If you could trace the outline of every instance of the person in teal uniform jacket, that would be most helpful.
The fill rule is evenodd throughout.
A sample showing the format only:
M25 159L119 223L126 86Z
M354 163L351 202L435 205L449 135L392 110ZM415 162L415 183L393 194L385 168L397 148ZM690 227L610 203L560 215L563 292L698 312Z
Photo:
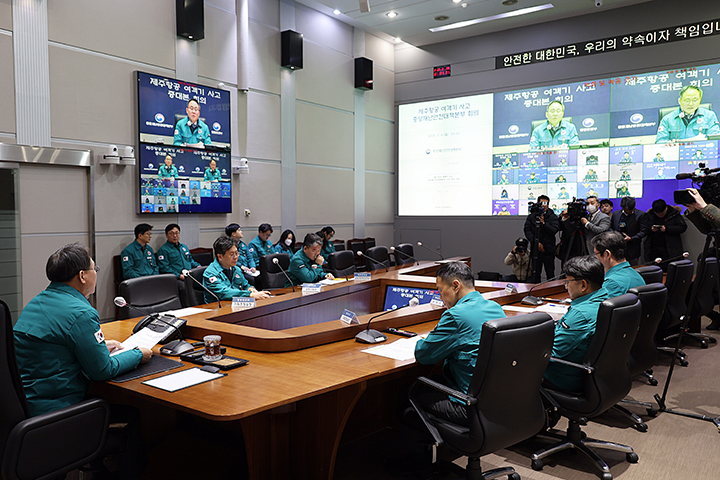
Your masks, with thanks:
M630 157L630 153L628 152L624 152L619 164L631 164L633 163L633 159Z
M556 325L552 356L564 360L579 364L583 361L595 332L599 308L602 301L608 298L608 291L603 287L604 277L604 268L600 260L594 255L572 257L564 264L565 286L572 300L568 311ZM545 386L570 392L578 392L582 390L582 370L551 361L544 375Z
M462 262L449 262L438 269L436 276L436 285L446 309L436 326L425 339L420 339L416 344L414 352L415 358L420 364L431 365L443 361L443 383L454 389L467 394L476 364L482 326L487 321L505 317L505 313L500 305L493 301L488 300L475 290L473 274L469 266ZM467 415L465 405L441 392L430 390L421 394L419 400L431 413L461 424L467 424Z
M159 273L154 252L149 243L152 237L152 226L145 223L141 223L134 228L135 240L121 251L121 261L123 276L124 279L130 279L145 276L156 275Z
M187 246L179 242L180 234L180 228L178 224L172 223L165 226L166 243L158 249L157 258L159 273L164 274L174 274L178 280L178 285L181 302L185 308L189 304L185 291L185 275L181 272L202 266L194 260Z
M580 144L576 127L570 122L563 120L564 114L564 105L558 101L553 101L547 106L546 115L547 120L543 122L534 129L531 135L530 144L530 150L535 151L545 149Z
M586 182L590 182L597 181L598 179L597 173L592 169L589 169L585 176L583 181Z
M200 118L200 107L199 102L195 99L190 99L187 104L186 109L187 117L179 120L175 126L174 139L173 143L177 146L184 145L211 145L210 131L209 127Z
M655 143L665 143L678 140L699 138L704 140L708 135L720 135L720 125L714 112L700 106L703 95L702 89L694 85L686 85L681 91L678 101L679 107L663 117L658 128Z
M274 246L274 253L286 253L292 257L295 252L293 248L295 241L295 235L293 231L289 229L285 229L282 233L278 242Z
M629 289L640 286L645 285L645 282L641 275L634 269L626 259L626 242L622 233L615 231L606 231L592 238L592 243L595 254L599 259L603 265L605 272L603 287L607 290L609 298L615 297L627 293Z
M269 298L269 293L262 291L258 291L248 283L242 271L237 265L239 255L236 242L232 237L222 236L213 243L213 252L216 258L206 269L203 276L203 285L221 300L230 300L234 297L250 297L258 299ZM216 300L208 292L204 292L204 298L207 304Z
M221 172L217 169L217 165L215 160L211 160L208 168L205 169L203 182L204 181L216 182L221 181Z
M334 229L330 226L327 226L315 233L322 238L323 242L321 254L325 260L325 265L327 265L328 258L331 253L335 253L336 249L332 239L334 237L335 233Z
M171 155L167 155L164 161L164 165L161 165L158 170L158 176L160 180L178 178L179 175L177 167L173 164L173 160Z
M237 265L240 267L244 274L246 279L250 285L254 285L257 271L257 266L249 253L247 245L243 242L243 232L239 224L235 223L230 223L225 230L227 236L232 238L236 241L239 255Z
M324 272L322 266L324 259L320 254L322 246L322 240L317 234L308 233L305 237L303 243L303 247L295 253L291 259L287 274L288 272L289 281L286 281L285 287L293 285L300 285L304 283L313 283L318 282L324 279L335 279L332 274Z
M248 252L253 261L256 266L259 266L259 258L262 256L272 254L274 253L274 247L272 243L269 239L273 232L271 225L267 223L263 223L258 228L258 235L248 245Z

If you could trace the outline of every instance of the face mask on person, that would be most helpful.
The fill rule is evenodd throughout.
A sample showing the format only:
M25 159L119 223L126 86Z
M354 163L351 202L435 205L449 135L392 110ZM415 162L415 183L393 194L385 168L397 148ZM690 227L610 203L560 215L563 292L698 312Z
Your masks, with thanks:
M587 209L588 213L592 215L593 214L597 211L597 207L595 204L591 204L587 206Z
M288 238L284 241L284 242L286 246L291 246L292 242L292 239Z

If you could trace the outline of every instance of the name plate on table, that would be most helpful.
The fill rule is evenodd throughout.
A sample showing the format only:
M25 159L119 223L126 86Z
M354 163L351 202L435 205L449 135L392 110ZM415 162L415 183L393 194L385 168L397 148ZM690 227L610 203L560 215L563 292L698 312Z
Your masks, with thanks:
M367 281L371 280L371 272L355 272L354 277L354 281L356 282L360 282Z
M505 288L505 292L509 294L518 293L517 287L514 284L508 283Z
M444 307L444 303L441 298L440 295L436 294L434 294L430 302L431 305L435 306Z
M322 285L319 283L304 283L302 286L302 295L309 295L319 293L322 291Z
M243 310L253 308L256 306L256 302L255 298L249 297L233 297L231 306L233 311Z
M348 325L359 324L359 321L355 313L349 310L345 309L341 317L341 320Z

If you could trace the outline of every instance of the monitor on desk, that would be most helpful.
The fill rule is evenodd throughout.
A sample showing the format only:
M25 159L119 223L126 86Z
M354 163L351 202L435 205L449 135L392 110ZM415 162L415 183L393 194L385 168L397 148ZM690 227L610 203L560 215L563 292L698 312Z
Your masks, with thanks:
M407 305L410 299L415 295L418 299L420 304L428 304L432 300L433 296L439 294L438 290L405 287L389 285L386 288L383 311L392 310Z

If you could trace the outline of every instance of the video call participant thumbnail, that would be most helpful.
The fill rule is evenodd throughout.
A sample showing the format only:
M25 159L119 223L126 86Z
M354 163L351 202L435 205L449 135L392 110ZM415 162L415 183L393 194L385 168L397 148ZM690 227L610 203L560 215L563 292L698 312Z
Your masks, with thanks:
M166 155L164 161L164 165L161 165L158 170L158 176L160 180L171 179L179 177L178 168L173 164L173 160L171 155Z
M579 140L576 127L570 122L563 120L564 114L564 105L558 101L553 101L548 106L546 110L546 116L547 120L543 122L534 129L531 135L530 144L530 150L535 151L545 149L549 149L571 145L579 145Z
M671 141L687 139L694 140L705 140L708 135L720 135L720 128L716 114L712 111L700 106L703 95L702 88L692 85L687 85L681 90L678 102L680 106L662 118L656 136L656 143L666 143Z
M179 120L175 126L174 140L173 144L178 146L183 145L198 147L202 147L205 145L211 145L210 131L208 126L200 119L200 104L195 98L188 101L186 109L187 117Z
M215 160L211 160L208 167L205 169L203 181L210 182L219 182L221 179L221 172L217 168L217 163Z

